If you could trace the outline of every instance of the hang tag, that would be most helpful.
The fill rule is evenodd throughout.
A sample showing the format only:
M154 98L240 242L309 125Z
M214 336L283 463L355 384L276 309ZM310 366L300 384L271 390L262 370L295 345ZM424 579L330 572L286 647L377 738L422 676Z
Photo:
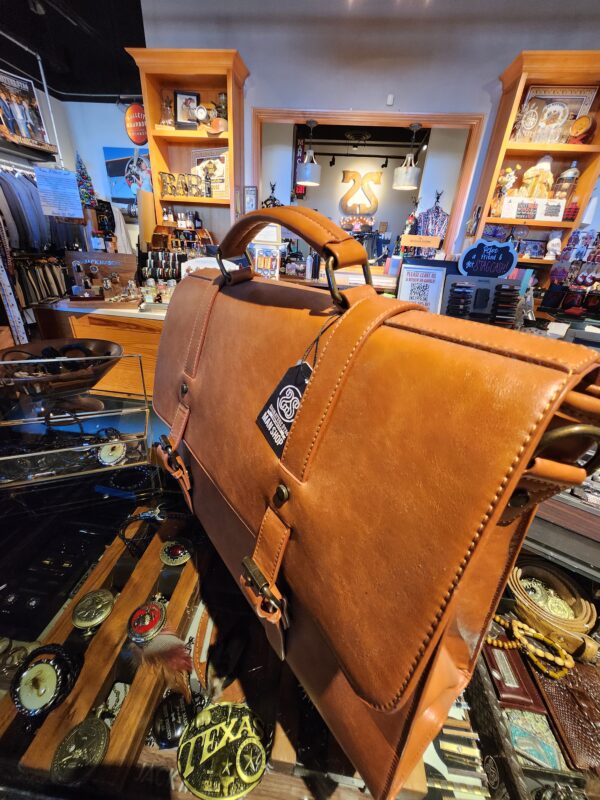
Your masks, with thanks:
M301 400L313 371L310 365L305 361L300 361L286 371L283 377L260 412L256 420L257 424L274 452L280 459L290 430L300 405Z

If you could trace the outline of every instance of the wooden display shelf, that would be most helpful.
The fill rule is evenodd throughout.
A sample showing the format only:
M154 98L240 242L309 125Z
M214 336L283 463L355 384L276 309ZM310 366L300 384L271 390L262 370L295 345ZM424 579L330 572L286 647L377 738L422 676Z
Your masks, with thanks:
M153 134L155 138L165 140L168 142L177 143L196 144L199 146L211 145L217 147L222 146L226 147L229 143L229 138L228 131L220 133L219 135L211 135L206 132L199 129L193 130L184 130L170 129L155 127Z
M592 155L600 153L600 144L558 144L522 143L510 141L506 147L506 154L514 155L525 154L538 154L541 156L546 154L553 155L561 155L577 157L584 155Z
M555 260L548 260L540 258L518 258L518 266L521 268L528 266L535 267L551 267L555 262Z
M179 535L186 529L187 520L166 520L161 524L118 597L110 615L97 632L86 649L82 668L72 690L62 704L48 715L25 750L20 760L19 768L47 776L58 745L72 728L90 715L95 707L103 701L117 672L117 664L126 639L127 623L131 613L154 592L163 565L159 557L163 542ZM111 769L98 771L98 782L102 781L102 774L109 775L111 786L122 784L142 749L155 706L165 687L163 675L146 664L137 669L124 703L112 726L109 747L103 764ZM116 538L45 639L45 643L63 643L72 635L76 635L71 622L71 610L84 594L94 589L111 586L111 572L126 549L123 540ZM190 560L182 570L167 607L167 625L181 635L186 627L197 596L198 575L195 563ZM7 695L0 703L0 748L10 740L16 715L12 702ZM124 535L131 540L145 523L139 521L131 524ZM143 506L134 513L146 510Z
M569 221L552 221L532 220L512 218L493 217L489 216L484 219L484 224L497 224L515 226L521 226L545 228L555 229L562 228L573 228L573 222Z
M523 51L500 76L503 90L479 185L474 199L474 211L480 208L482 212L475 233L475 238L482 237L485 224L525 225L534 228L563 230L562 242L565 246L571 232L579 227L600 173L600 128L596 131L590 144L551 144L511 141L514 125L530 86L600 85L600 50L584 51ZM507 163L522 157L529 165L545 154L554 156L557 163L554 174L556 180L560 162L579 160L581 173L573 192L579 207L577 215L572 221L546 222L542 221L492 218L489 213L500 173ZM599 100L597 97L590 113L600 120L598 109ZM550 277L546 274L543 286L547 286Z
M102 694L110 688L111 677L126 639L127 623L132 612L150 596L154 590L163 566L159 554L164 540L173 538L182 531L183 523L166 520L153 538L116 601L111 614L94 637L86 650L84 664L73 689L63 703L46 718L20 762L22 768L45 773L49 770L57 747L69 730L89 716L95 706L104 700ZM114 772L125 773L134 762L144 742L154 709L154 704L149 704L147 670L139 668L127 696L128 708L137 708L134 717L118 715L111 731L111 745L114 738L123 744L123 751L117 754L114 747L109 746L113 767L118 766L119 770L110 771L114 781ZM197 580L189 581L189 571L196 572L193 563L189 562L184 569L170 601L167 613L167 625L180 633L185 621L185 610L197 586ZM161 675L155 674L153 678L153 692L164 691L165 686ZM122 734L123 726L127 729L124 743ZM70 617L71 606L64 613ZM126 712L125 703L121 710Z
M206 211L207 226L217 241L225 234L236 218L235 197L242 197L244 182L243 158L244 112L243 87L249 72L237 50L195 49L136 49L127 49L139 68L148 134L148 146L154 187L160 187L160 172L176 174L190 172L192 148L222 147L227 149L229 198L221 199L170 197L161 198L155 189L154 196L156 224L162 221L162 204L166 202L208 206L212 209ZM228 131L214 136L207 133L205 128L190 130L169 129L160 126L163 97L177 89L200 92L203 102L216 100L216 93L223 91L227 93L227 111Z
M180 204L210 205L215 206L230 206L230 199L226 198L186 197L188 196L167 196L169 195L159 197L159 202L163 203Z

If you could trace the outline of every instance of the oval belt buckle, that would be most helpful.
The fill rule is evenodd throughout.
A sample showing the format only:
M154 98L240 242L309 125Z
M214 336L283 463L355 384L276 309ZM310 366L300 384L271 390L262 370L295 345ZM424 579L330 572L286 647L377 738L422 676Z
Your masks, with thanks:
M534 459L550 448L559 443L562 443L570 438L575 437L591 440L591 443L596 443L596 451L585 463L580 465L586 472L588 476L592 475L600 466L600 427L587 424L576 424L565 426L548 431L544 434L533 456ZM589 444L578 459L582 457L589 448Z

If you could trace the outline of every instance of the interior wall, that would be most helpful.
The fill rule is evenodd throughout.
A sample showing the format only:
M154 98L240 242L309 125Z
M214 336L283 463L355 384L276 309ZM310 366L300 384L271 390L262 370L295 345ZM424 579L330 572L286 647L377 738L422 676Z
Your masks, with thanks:
M467 140L467 131L463 129L432 129L430 136L419 192L420 201L419 210L425 210L433 206L437 191L443 191L440 201L441 206L447 213L451 212L458 185L462 162Z
M279 123L269 123L263 125L262 134L262 153L261 178L258 190L258 200L259 204L270 195L270 183L276 183L275 196L284 204L289 203L292 189L292 172L293 124Z
M497 0L493 4L474 0L326 0L305 0L300 4L283 3L279 0L262 0L260 6L247 0L205 0L201 4L194 0L142 0L146 47L238 48L251 73L246 85L245 116L245 159L246 183L252 184L251 138L251 109L257 107L313 109L316 118L320 109L349 109L414 112L472 112L488 114L484 149L501 90L498 76L523 49L597 49L600 24L600 4L595 0L566 4L560 0ZM393 106L386 106L387 93L395 94ZM482 167L480 157L474 184Z

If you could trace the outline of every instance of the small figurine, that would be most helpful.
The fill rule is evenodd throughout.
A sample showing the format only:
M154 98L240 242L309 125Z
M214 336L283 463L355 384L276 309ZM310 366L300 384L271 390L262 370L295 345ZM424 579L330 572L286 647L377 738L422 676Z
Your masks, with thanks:
M169 126L174 126L173 109L173 103L172 99L168 96L164 96L161 105L161 116L160 125Z
M560 230L551 231L547 244L544 259L545 260L553 261L558 259L561 253L562 247L562 233Z
M507 167L502 170L498 178L496 188L491 204L490 215L496 217L502 216L502 204L505 197L513 193L513 189L517 180L517 174L521 169L520 163L513 167Z
M552 157L548 154L539 159L537 163L524 172L522 185L517 194L522 197L546 199L551 196L551 191L554 181L554 177L552 171Z

